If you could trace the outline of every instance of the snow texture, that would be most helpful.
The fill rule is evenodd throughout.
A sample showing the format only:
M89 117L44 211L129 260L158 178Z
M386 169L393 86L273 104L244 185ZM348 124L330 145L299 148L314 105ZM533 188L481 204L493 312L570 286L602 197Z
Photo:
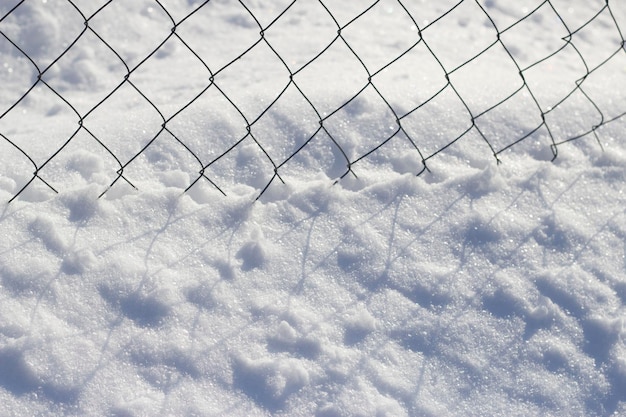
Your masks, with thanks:
M119 167L108 152L83 131L41 172L60 193L56 194L37 179L0 212L0 416L367 416L626 415L626 131L623 117L578 140L561 145L554 162L545 130L495 158L483 139L473 131L429 161L429 170L416 177L422 160L399 140L354 167L356 174L335 182L345 169L345 157L320 134L284 171L285 184L276 181L255 201L268 179L267 161L253 143L242 143L213 173L227 192L226 198L205 179L183 192L197 174L198 163L169 135L158 140L124 171L136 189L121 179L100 198ZM0 23L0 30L18 43L42 71L83 28L80 14L67 1L26 1ZM76 117L54 94L39 85L0 121L0 130L40 164L76 129ZM126 71L89 32L44 77L82 112L96 105ZM171 33L168 16L152 1L113 2L89 22L132 67ZM234 59L233 51L258 36L258 27L238 2L212 1L180 29L181 36L218 68ZM84 121L120 159L131 157L164 121L126 85ZM503 36L519 62L532 63L561 46L552 41L566 35L553 7L570 27L578 27L602 7L605 1L550 1ZM132 78L163 111L174 111L198 92L200 70L188 50L172 38ZM233 109L209 93L171 124L204 159L220 154L246 127ZM397 1L382 1L344 34L367 65L376 68L388 61L387 51L404 50L404 32L414 31ZM304 64L337 34L331 19L314 26L311 17L325 14L320 2L298 1L268 38L294 69ZM326 124L351 159L359 155L395 123L375 92L367 90ZM467 1L439 21L441 31L424 32L446 68L453 68L481 47L487 22L476 1ZM293 90L253 131L276 158L287 156L315 131L316 117ZM256 115L269 92L284 81L284 72L260 50L224 74L223 85L249 115ZM452 77L478 113L510 93L509 65L501 54L489 53ZM363 73L354 60L336 59L347 51L336 45L302 72L301 85L321 108L331 108L358 84L353 78L324 79L334 73ZM399 110L436 92L441 69L419 56L427 51L417 48L403 66L391 68L380 85ZM407 129L418 133L426 155L465 129L466 110L444 93L407 119ZM476 123L500 148L535 124L538 114L523 95ZM559 54L559 61L528 74L543 107L571 87L581 72L581 58ZM588 80L596 101L613 117L626 110L626 53ZM5 39L0 39L2 111L34 81L33 65ZM7 201L29 180L33 165L0 137L0 199ZM606 19L575 35L587 62L599 65L617 35ZM540 5L540 1L488 1L480 2L499 27L507 27ZM572 136L591 116L588 101L558 113L557 137ZM342 26L370 5L361 2L324 2ZM455 2L405 2L427 25ZM289 2L244 1L265 27ZM200 5L198 1L162 1L176 22ZM87 17L105 2L73 1ZM626 28L624 3L610 1L619 22ZM0 6L1 17L19 2L5 0ZM277 72L258 83L255 74ZM424 71L409 86L411 71Z

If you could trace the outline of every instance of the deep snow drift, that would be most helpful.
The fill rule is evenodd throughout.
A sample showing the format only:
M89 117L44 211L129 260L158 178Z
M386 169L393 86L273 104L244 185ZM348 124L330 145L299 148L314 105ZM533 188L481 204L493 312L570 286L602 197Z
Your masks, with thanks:
M584 60L570 47L525 75L542 109L525 93L471 123L467 110L449 88L402 121L408 135L414 137L422 155L399 133L378 151L358 161L341 181L348 165L397 130L396 118L371 85L334 116L331 111L367 84L367 73L341 41L293 77L321 114L317 114L293 85L249 130L253 133L205 171L215 186L203 176L185 193L204 165L247 135L246 128L289 82L288 72L265 45L216 75L216 84L236 103L241 113L213 88L179 114L175 113L206 86L208 72L182 43L181 38L214 69L225 66L259 38L258 25L238 1L211 1L185 21L159 50L128 78L149 100L127 83L87 115L127 74L123 62L93 34L105 38L132 70L171 33L171 22L155 1L112 2L90 20L90 30L41 77L69 103L40 82L10 112L6 112L36 81L36 67L5 38L0 38L3 63L0 134L0 200L9 201L32 178L33 164L40 167L72 136L72 140L48 164L14 201L2 205L0 252L0 415L208 416L212 415L423 416L468 415L620 415L626 413L626 185L625 116L577 140L559 145L555 161L550 145L587 131L599 122L598 110L607 121L626 112L626 52L622 50L583 82L593 103L579 91L546 115L551 130L541 129L495 158L492 154L530 132L582 76L620 48L620 33L606 11L572 39ZM538 8L524 23L502 34L518 62L527 66L559 48L568 32L592 18L606 2L480 2L493 20L490 24L476 2L467 0L423 33L448 72L493 40L493 23L501 30ZM26 1L0 22L0 31L31 57L41 72L84 30L83 19L68 1ZM345 38L373 73L420 38L398 1L382 1L344 30ZM319 2L299 0L264 34L292 71L301 68L337 35L337 28ZM446 86L445 73L422 44L372 80L398 114L404 114ZM519 75L501 49L494 48L449 77L474 116L512 94L519 85ZM457 3L420 1L406 6L422 28ZM265 28L290 2L243 2ZM342 26L374 2L326 3ZM202 3L194 1L161 2L177 23ZM276 179L256 202L274 173L271 161L283 161L314 135L309 144L278 171L285 183ZM609 3L620 28L626 28L626 14L622 3ZM88 18L105 2L74 2ZM471 127L450 147L428 159L428 170L417 176L426 158ZM20 2L0 4L2 17ZM556 23L556 10L567 26Z

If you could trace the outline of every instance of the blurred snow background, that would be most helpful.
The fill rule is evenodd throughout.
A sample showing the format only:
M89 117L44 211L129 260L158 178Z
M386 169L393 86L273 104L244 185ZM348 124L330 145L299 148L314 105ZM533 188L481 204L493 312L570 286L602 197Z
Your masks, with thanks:
M622 48L626 14L623 3L602 1L442 2L357 1L348 2L277 1L122 1L9 0L0 4L0 84L0 198L5 199L0 220L0 414L9 416L294 415L340 416L367 415L620 415L626 413L626 351L624 321L626 294L626 214L625 173L626 51ZM552 145L593 130L579 139L559 145L555 162Z

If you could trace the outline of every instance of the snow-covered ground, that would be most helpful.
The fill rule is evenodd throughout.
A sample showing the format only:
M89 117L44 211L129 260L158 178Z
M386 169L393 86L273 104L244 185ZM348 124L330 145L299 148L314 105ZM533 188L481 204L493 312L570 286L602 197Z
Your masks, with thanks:
M309 416L626 415L626 115L625 4L620 1L521 0L451 1L297 1L282 14L291 1L177 0L157 1L4 0L0 7L0 200L0 416ZM227 65L259 40L262 26L265 38L234 64ZM215 84L178 112L208 85L211 69ZM580 139L560 143L613 119ZM377 72L421 39L425 39L384 70ZM332 112L366 86L365 90L340 111ZM459 66L498 40L502 40L466 65ZM284 88L285 92L267 112L262 113ZM482 114L523 87L504 104ZM389 138L385 145L372 154L367 152Z

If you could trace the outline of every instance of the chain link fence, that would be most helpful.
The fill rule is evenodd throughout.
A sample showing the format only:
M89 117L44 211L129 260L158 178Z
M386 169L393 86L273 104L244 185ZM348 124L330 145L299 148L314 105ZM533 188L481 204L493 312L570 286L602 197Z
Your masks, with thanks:
M99 153L110 176L102 194L121 181L135 187L133 167L141 156L159 164L171 157L155 150L165 141L176 148L177 164L189 172L187 190L204 180L224 194L223 173L253 178L262 195L273 182L284 181L284 171L299 158L323 158L326 151L339 161L325 170L338 179L358 173L355 167L391 146L413 156L411 170L417 175L429 169L430 159L467 137L477 135L498 161L503 152L524 142L546 137L553 159L563 143L590 136L599 142L603 126L625 120L626 104L618 91L626 76L623 5L615 1L587 2L584 13L573 13L571 2L538 0L525 9L516 2L464 0L451 3L397 0L359 1L339 6L329 0L257 1L150 1L6 0L0 7L0 55L6 59L0 76L3 92L0 101L0 164L22 172L3 173L17 178L12 201L38 182L56 192L63 183L51 168L69 148ZM63 160L68 172L89 172L102 161L86 157ZM282 122L284 138L267 137L272 124L291 110L294 114ZM354 127L361 137L353 139L347 126ZM432 134L444 125L446 135ZM563 79L563 74L576 74L575 79ZM570 123L574 112L579 123Z

